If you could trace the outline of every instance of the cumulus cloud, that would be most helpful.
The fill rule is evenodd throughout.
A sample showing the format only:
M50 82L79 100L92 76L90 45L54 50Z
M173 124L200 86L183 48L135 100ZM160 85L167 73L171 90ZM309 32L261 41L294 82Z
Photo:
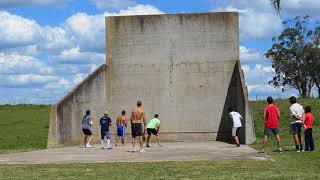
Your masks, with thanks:
M244 46L240 46L239 51L240 49L240 56L241 64L245 65L246 64L264 64L268 62L265 58L263 53L255 49L249 48Z
M277 34L281 32L282 25L282 21L281 19L272 8L269 0L261 0L253 1L245 0L243 1L229 0L224 1L214 2L215 7L214 7L213 11L238 11L240 18L240 36L241 40L261 40L270 39Z
M316 0L282 0L281 3L281 13L282 15L291 16L304 16L308 14L309 15L314 18L318 19L320 16L320 1Z
M92 0L93 4L99 9L106 10L116 10L124 8L135 5L136 3L135 1L131 0Z
M54 73L52 68L47 66L42 62L35 58L30 56L21 55L13 53L14 54L8 54L0 53L0 74L50 74Z
M10 102L15 98L22 99L27 96L31 103L52 103L58 100L64 95L73 87L80 82L99 66L105 63L105 16L159 14L164 13L150 5L136 5L116 12L105 12L100 14L92 15L85 13L78 13L74 14L58 25L54 26L41 26L36 21L29 19L4 11L0 11L0 19L7 25L0 24L0 46L1 50L0 57L0 74L4 74L0 78L0 102Z
M1 0L0 3L0 8L8 8L23 7L40 6L56 5L60 5L67 2L72 1L70 0Z
M68 49L67 50L63 50L60 55L51 56L50 59L51 63L73 64L103 64L105 60L105 54L92 52L80 52L80 48L78 47L74 48Z
M26 19L16 15L13 15L5 11L0 11L0 49L6 48L10 48L28 45L37 43L39 40L40 28L37 23L33 20Z

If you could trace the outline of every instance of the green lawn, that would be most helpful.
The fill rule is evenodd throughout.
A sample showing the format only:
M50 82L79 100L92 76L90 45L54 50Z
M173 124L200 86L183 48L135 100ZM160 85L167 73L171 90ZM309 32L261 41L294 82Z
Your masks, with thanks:
M304 105L311 105L313 109L313 113L315 117L314 134L314 139L316 143L316 151L299 153L291 151L293 143L289 131L289 105L287 100L284 100L275 102L280 106L281 116L281 136L285 152L280 154L272 151L276 149L274 138L272 139L266 150L272 157L275 161L203 161L181 162L134 163L110 163L88 164L50 165L12 165L0 166L0 179L98 179L246 179L320 179L320 152L317 147L320 147L319 138L319 117L320 104L319 100L298 100ZM49 112L49 107L14 107L13 106L5 107L0 107L1 124L2 122L3 112L9 112L23 117L28 114L26 111L31 111L29 115L40 121L33 125L38 127L41 131L38 135L37 140L26 138L23 143L15 143L7 142L7 145L3 145L1 139L1 149L7 149L11 148L15 150L30 149L38 149L45 148L45 142L47 135L47 128ZM263 133L263 129L262 112L265 102L252 102L254 114L257 142L252 146L256 148L260 146ZM7 134L0 132L13 140L18 140L17 135ZM30 123L14 124L24 129L25 124L33 124L28 121ZM14 126L9 123L6 128L12 128L6 132L12 132ZM28 132L29 130L17 133L19 137ZM14 118L12 114L10 119L20 119ZM36 108L40 111L35 112ZM30 137L29 134L24 136ZM13 111L18 109L18 112ZM11 120L6 121L11 123Z
M22 151L34 150L46 148L48 131L49 118L50 106L42 105L1 105L0 108L0 154L3 153Z

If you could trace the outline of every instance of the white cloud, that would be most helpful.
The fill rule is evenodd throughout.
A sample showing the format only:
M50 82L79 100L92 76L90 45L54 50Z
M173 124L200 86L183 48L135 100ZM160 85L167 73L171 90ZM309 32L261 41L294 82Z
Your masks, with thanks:
M39 6L57 5L59 5L67 2L71 0L1 0L0 3L0 8L7 8L22 7Z
M39 40L40 28L36 22L16 15L13 15L5 11L0 11L0 49L16 47L28 45L37 43Z
M120 12L105 12L101 14L94 15L90 15L86 13L76 13L57 26L40 26L36 21L12 14L4 11L0 11L3 21L14 25L10 31L2 24L0 24L0 46L1 50L0 57L0 75L0 93L0 103L5 102L11 102L15 99L23 99L27 96L28 102L35 103L52 103L56 101L66 94L69 90L86 77L105 61L105 16L130 15L161 14L162 12L156 8L150 5L138 5L118 11Z
M240 46L239 51L240 49L240 58L241 64L258 64L256 63L264 64L268 62L266 58L265 60L264 54L262 52L258 51L255 49L248 48L244 46Z
M261 40L270 39L276 35L281 32L282 25L282 21L281 19L272 8L269 0L264 0L250 1L246 0L242 1L230 0L225 1L219 1L219 3L215 2L215 7L213 11L238 11L240 18L240 36L241 40Z
M116 15L145 15L158 14L162 14L164 13L155 7L151 5L147 5L139 4L138 5L131 7L126 8L128 9L123 9ZM108 16L108 13L103 13L107 16Z
M91 0L98 9L107 10L115 10L124 8L135 5L136 3L135 1L131 0Z
M0 74L49 74L53 73L53 69L47 66L34 57L16 54L15 53L11 54L8 54L0 53Z
M304 16L308 14L309 15L316 19L318 19L320 16L320 1L318 0L282 0L281 3L281 13L282 15L293 16Z
M79 46L75 48L73 48L65 50L62 51L61 54L53 56L50 57L50 62L53 63L72 64L103 64L105 61L105 54L96 53L92 52L80 52Z

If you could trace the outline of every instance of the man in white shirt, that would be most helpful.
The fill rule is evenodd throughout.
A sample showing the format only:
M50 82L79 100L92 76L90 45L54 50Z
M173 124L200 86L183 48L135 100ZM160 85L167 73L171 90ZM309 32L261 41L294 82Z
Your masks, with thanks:
M291 104L290 109L290 129L293 136L294 144L295 142L296 150L297 152L301 152L303 151L303 147L301 139L301 136L302 122L304 114L304 110L303 106L302 106L296 102L296 97L292 96L289 99Z
M232 135L234 138L236 142L236 146L239 147L240 147L239 138L239 132L242 126L241 119L242 121L242 116L237 112L234 111L232 107L230 107L228 108L229 114L229 116L232 118L233 122Z

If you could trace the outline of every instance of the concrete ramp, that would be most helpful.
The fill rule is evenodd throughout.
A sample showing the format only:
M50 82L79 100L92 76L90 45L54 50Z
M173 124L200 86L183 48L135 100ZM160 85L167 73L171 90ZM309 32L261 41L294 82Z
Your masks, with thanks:
M142 106L146 113L147 119L151 119L155 113L160 114L161 126L161 137L163 141L209 141L216 140L228 142L232 140L231 134L232 120L228 117L227 108L232 107L244 117L243 126L240 139L242 144L252 144L255 140L252 116L245 81L239 59L239 17L237 12L223 12L219 13L180 14L162 15L124 16L106 17L106 66L96 71L92 77L87 79L76 89L53 107L50 126L48 147L58 147L82 144L82 135L80 124L84 111L89 108L92 112L94 123L94 141L98 142L100 132L98 122L104 110L108 110L113 122L123 109L129 114L136 104L137 100L142 100ZM114 137L116 131L115 126L110 129ZM126 135L130 136L130 124Z

